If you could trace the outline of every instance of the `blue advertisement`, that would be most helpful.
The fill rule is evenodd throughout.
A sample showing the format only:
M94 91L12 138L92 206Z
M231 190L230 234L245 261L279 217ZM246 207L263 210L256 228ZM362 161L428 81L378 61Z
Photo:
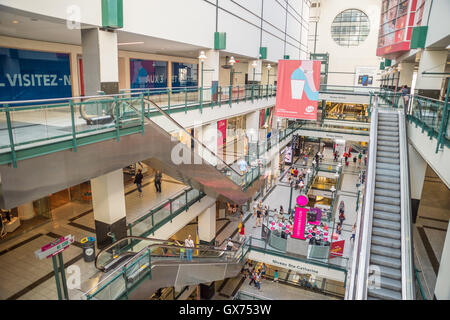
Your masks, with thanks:
M183 87L198 87L198 64L191 64L172 62L172 88Z
M36 51L5 48L0 47L0 101L13 101L39 99L60 98L72 97L72 90L70 68L70 55L63 53L42 52Z
M134 59L130 59L130 71L131 87L132 89L141 88L167 88L167 62L161 61L146 60Z

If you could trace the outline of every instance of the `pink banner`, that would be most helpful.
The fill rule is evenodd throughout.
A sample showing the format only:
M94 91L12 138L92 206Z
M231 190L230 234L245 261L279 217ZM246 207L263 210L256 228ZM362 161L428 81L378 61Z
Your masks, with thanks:
M295 211L294 223L293 230L291 237L299 239L306 240L305 236L304 235L306 220L307 212L308 212L308 208L301 208L297 207ZM301 206L305 206L308 202L308 198L304 195L301 195L297 197L297 204Z
M218 137L217 146L220 147L224 145L226 141L226 134L227 124L227 120L225 119L226 120L221 120L217 122Z
M275 115L281 117L311 120L317 120L317 112L319 95L321 62L309 60L279 60L278 69L276 104Z
M343 255L344 250L345 240L339 240L341 241L336 241L331 243L330 248L330 259L336 257L342 257Z

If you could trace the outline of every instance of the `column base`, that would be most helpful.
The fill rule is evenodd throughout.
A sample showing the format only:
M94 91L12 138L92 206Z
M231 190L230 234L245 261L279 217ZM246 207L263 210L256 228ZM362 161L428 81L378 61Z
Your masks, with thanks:
M214 281L209 284L210 285L201 283L199 286L200 286L200 299L203 300L211 300L215 293L215 283Z
M107 235L108 231L114 233L116 241L123 238L127 236L127 232L126 217L125 217L111 224L109 224L99 221L95 220L96 237L98 249L101 250L112 243L112 238Z

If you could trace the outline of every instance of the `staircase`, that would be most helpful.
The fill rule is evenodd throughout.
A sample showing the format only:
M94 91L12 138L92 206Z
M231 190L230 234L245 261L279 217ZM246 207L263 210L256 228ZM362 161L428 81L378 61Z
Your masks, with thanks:
M401 269L402 265L401 254L401 200L400 177L400 150L398 113L380 112L378 117L375 185L371 242L370 253L369 272L379 272L379 288L368 288L367 296L369 300L402 300L402 274Z

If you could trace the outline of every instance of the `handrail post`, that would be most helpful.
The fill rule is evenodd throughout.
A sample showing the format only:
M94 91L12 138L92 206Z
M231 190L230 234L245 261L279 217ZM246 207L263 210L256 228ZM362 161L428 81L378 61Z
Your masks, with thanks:
M141 130L143 135L144 135L144 131L145 117L145 106L144 95L141 93L140 97L141 101L141 120L142 126ZM132 99L131 97L130 99Z
M447 114L448 108L448 102L450 91L450 81L448 81L448 83L445 100L443 108L443 111L441 116L442 118L438 135L438 140L435 153L436 152L437 153L441 144L442 144L442 136L444 133L448 124Z
M187 193L188 195L188 190L185 190L185 211L187 212L189 207L188 204L188 198Z
M131 238L132 234L132 224L130 223L128 224L129 228L129 235Z
M201 87L199 88L200 98L200 113L202 113L203 107L203 87Z
M115 109L115 118L116 136L117 142L121 141L120 140L120 135L119 118L119 102L117 96L114 97Z
M73 151L76 152L77 150L76 133L75 121L74 112L74 106L72 98L69 102L71 114L72 133L72 139Z
M170 116L170 98L171 88L169 88L167 89L168 99L168 110L167 112Z
M13 133L12 132L12 128L10 114L9 106L7 105L6 104L4 108L6 115L7 125L9 138L10 142L11 155L12 165L13 163L13 168L17 168L17 162L15 149Z
M232 85L230 85L229 88L229 105L231 109L232 106Z
M172 222L173 215L173 211L172 204L173 199L169 199L169 203L170 217L170 219L171 217L170 222Z
M185 111L185 115L187 112L187 96L188 98L187 91L187 87L184 88L185 96L185 106L184 104Z
M252 81L251 96L252 104L254 101L254 84Z
M219 108L221 106L222 102L221 100L222 96L222 86L220 86L219 89Z

